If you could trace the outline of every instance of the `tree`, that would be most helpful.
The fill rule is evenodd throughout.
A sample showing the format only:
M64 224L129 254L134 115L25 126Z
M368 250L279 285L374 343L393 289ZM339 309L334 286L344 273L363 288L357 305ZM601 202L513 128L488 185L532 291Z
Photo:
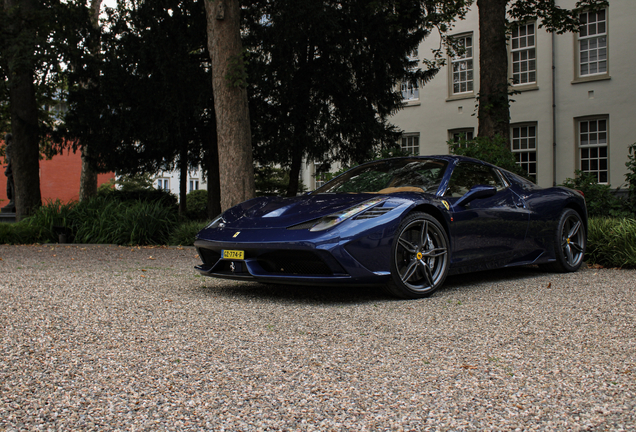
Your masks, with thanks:
M411 56L432 28L445 26L463 10L464 1L355 0L349 1L313 0L256 0L246 6L245 40L250 53L249 72L252 124L255 143L255 156L261 164L277 163L290 169L290 180L287 190L287 196L296 195L301 164L305 158L329 163L335 161L346 163L368 160L376 147L395 145L399 132L387 121L388 117L402 107L401 82L424 84L434 76L442 62L440 56L426 63L424 69L418 69Z
M38 110L34 80L36 65L36 45L38 41L36 27L31 23L41 8L35 0L20 1L14 0L4 0L4 14L0 17L0 21L7 24L2 30L2 68L5 76L10 105L10 118L14 142L11 152L15 188L16 220L28 215L41 205L41 197L39 181L39 137Z
M493 138L497 135L502 136L509 145L510 124L509 97L507 38L509 29L517 23L537 20L539 28L543 27L547 31L559 34L566 32L578 32L580 12L584 9L597 10L608 6L607 0L579 0L573 10L564 9L556 5L554 0L476 0L479 13L480 49L479 67L480 71L480 86L478 100L478 132L479 136ZM467 7L473 2L467 1Z
M205 136L214 125L213 100L205 36L206 22L202 3L179 0L155 0L135 2L119 2L117 10L109 10L108 29L102 33L102 52L100 56L86 56L71 76L70 107L66 120L69 135L88 145L87 156L92 166L99 171L116 171L123 174L151 173L178 168L180 173L180 213L186 213L187 174L189 169L200 165L212 144ZM208 167L209 184L215 184L215 168ZM83 84L92 80L93 85Z
M14 141L12 159L15 187L16 216L18 220L28 215L41 205L41 197L39 179L39 160L41 147L46 145L51 132L51 116L47 109L53 99L58 98L61 86L60 77L60 65L79 44L83 37L81 30L87 17L85 9L81 4L56 0L4 0L0 13L0 92L8 98L11 128Z
M81 157L82 163L81 168L79 197L81 202L97 195L98 172L90 165L90 159L88 155L89 146L82 146L81 151ZM99 17L102 0L90 0L91 18L91 23L96 34L96 36L93 40L90 48L93 55L98 55L99 51L99 35L101 31L99 23ZM91 85L95 78L94 78L84 85Z
M250 123L246 85L245 58L240 35L240 9L239 0L205 0L207 23L208 48L212 64L212 80L216 121L221 202L221 206L223 210L255 196L254 175Z

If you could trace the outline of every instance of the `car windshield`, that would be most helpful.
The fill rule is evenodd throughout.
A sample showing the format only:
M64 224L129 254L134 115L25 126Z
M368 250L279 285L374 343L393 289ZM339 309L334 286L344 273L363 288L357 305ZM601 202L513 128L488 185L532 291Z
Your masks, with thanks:
M384 194L400 192L421 192L436 193L442 180L448 163L442 160L430 159L401 158L384 160L354 168L317 189L312 193L377 193Z

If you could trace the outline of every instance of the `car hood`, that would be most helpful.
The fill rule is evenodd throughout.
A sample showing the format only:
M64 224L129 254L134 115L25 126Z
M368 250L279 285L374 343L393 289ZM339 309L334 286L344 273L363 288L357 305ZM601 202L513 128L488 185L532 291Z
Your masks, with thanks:
M293 197L266 197L251 199L228 210L222 215L227 227L240 229L257 228L283 228L314 220L338 211L343 210L370 199L381 197L383 195L371 194L318 194Z

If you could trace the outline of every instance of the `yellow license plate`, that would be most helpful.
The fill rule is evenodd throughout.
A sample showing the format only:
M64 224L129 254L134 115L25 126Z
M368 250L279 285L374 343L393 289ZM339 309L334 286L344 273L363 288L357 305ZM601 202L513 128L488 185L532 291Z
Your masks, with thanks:
M234 259L243 260L244 258L244 251L238 250L224 250L223 249L222 254L223 259Z

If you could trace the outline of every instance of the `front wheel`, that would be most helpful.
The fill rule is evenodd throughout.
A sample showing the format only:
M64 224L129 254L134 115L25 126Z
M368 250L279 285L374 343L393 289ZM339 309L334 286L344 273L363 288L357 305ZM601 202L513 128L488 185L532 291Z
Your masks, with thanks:
M573 272L578 270L582 264L585 252L587 239L585 227L579 213L572 209L566 209L561 213L555 234L554 242L556 261L552 263L546 264L540 267L546 270L560 272Z
M391 261L391 267L392 281L386 286L386 290L393 295L404 298L419 298L428 296L442 285L447 275L449 266L449 244L448 237L444 229L436 219L426 213L416 212L406 217L399 227L393 242Z

